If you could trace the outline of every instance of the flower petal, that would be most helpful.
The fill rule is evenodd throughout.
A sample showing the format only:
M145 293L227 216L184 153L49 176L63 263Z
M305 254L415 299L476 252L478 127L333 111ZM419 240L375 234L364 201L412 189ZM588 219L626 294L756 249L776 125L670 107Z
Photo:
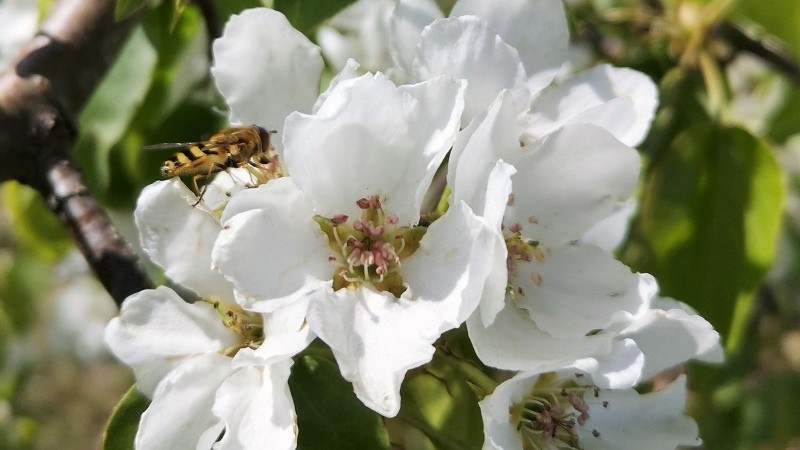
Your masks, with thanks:
M649 306L649 292L643 292L640 288L640 277L610 255L597 247L576 245L569 245L554 249L543 255L542 260L535 259L528 263L522 262L518 264L517 275L510 281L518 290L514 300L515 304L527 310L538 328L558 338L575 339L638 315Z
M243 168L231 168L222 173L216 175L206 188L202 187L205 191L202 197L202 201L195 206L196 209L200 209L207 212L211 215L217 216L219 211L224 209L229 201L240 192L246 189L247 186L253 183L253 177L247 169Z
M457 327L469 317L477 306L488 275L494 267L495 244L498 230L474 214L465 203L461 202L450 207L447 213L430 225L416 252L403 262L402 275L409 289L402 296L425 306L437 325L439 334L449 329Z
M329 20L327 24L318 29L316 42L320 45L323 55L336 71L340 70L346 65L349 58L354 58L365 65L368 71L385 71L391 67L392 61L390 57L389 44L391 37L387 30L390 15L395 5L394 0L369 0L353 2Z
M437 169L455 139L463 106L463 83L441 78L414 85L397 87L381 74L367 74L361 77L340 82L333 90L315 115L293 114L287 119L284 139L286 164L295 181L313 204L315 213L325 217L343 214L357 218L362 212L355 202L361 198L378 195L387 213L399 216L401 226L417 223L423 198Z
M192 290L200 296L232 301L232 287L222 276L211 269L211 252L213 244L221 228L216 218L201 208L191 207L196 201L196 197L178 178L165 181L158 181L146 187L139 197L134 217L140 235L141 245L153 262L164 268L166 276L175 282Z
M444 16L434 0L398 0L392 13L389 24L391 36L389 47L392 58L399 69L399 75L402 81L410 77L412 72L412 65L421 35L425 27Z
M633 339L647 357L643 375L644 379L650 378L663 370L676 365L684 363L691 359L699 358L708 362L721 363L724 357L720 343L720 337L711 324L699 315L691 314L679 309L662 310L658 309L652 309L623 331L623 335Z
M610 253L614 253L623 243L628 234L630 222L637 210L638 202L634 199L630 199L622 203L617 205L613 210L609 216L595 223L584 236L580 239L580 243L586 245L595 245Z
M642 372L645 362L645 356L632 339L618 339L613 342L611 350L604 354L588 358L584 358L570 365L592 375L593 382L599 387L605 389L623 389L633 387L643 379Z
M535 322L531 320L528 312L516 307L509 301L489 326L484 326L480 316L474 313L467 322L469 336L477 355L485 364L499 369L512 370L539 371L554 367L566 366L578 359L589 355L604 354L610 352L613 336L607 333L603 333L571 339L557 339L536 327Z
M644 441L648 450L672 450L682 445L695 446L700 444L697 426L693 419L682 413L686 399L685 375L681 377L663 390L642 395L632 389L618 390L602 390L602 398L609 403L607 408L592 407L590 418L579 430L580 441L584 448L603 450L630 448L641 448ZM594 430L599 434L595 436Z
M436 319L420 301L399 300L390 293L379 293L363 287L352 291L342 289L311 301L308 314L308 321L314 332L331 347L344 378L353 382L356 395L366 406L387 417L394 417L400 409L400 387L406 371L430 361L434 351L432 344L439 335Z
M506 225L517 223L523 225L522 233L524 237L554 246L579 239L598 221L608 216L618 203L630 197L637 184L641 159L637 152L621 143L603 129L588 124L570 124L551 134L536 148L519 156L505 155L503 159L516 167L517 172L512 179L515 195L515 203L507 208L505 221Z
M531 105L530 126L527 133L535 137L542 137L567 123L591 123L607 130L626 145L635 146L641 142L649 130L658 101L658 93L657 88L651 79L643 73L625 68L616 68L609 65L601 65L580 73L569 79L542 92Z
M338 73L332 78L325 91L319 95L312 109L312 113L316 113L325 102L328 96L340 82L359 77L360 64L355 59L348 59L345 65L339 73Z
M330 280L333 268L327 260L330 253L326 238L314 221L310 207L290 178L282 178L273 180L254 191L262 196L263 208L249 210L235 215L227 221L217 240L212 253L212 262L237 289L237 301L247 308L262 312L269 312L293 302L319 287L321 280Z
M560 0L505 0L500 8L493 2L481 0L459 0L451 12L450 16L476 15L488 24L491 31L502 37L503 41L517 50L527 73L530 78L529 87L531 92L535 93L550 83L558 69L564 61L568 50L569 34L563 5Z
M522 109L527 109L529 101L529 93L526 85L527 75L516 50L507 44L482 21L473 15L439 20L426 27L421 36L413 66L414 77L418 80L426 80L439 75L445 75L455 79L466 79L468 84L465 96L465 107L461 123L468 123L476 116L486 110L502 90L508 89Z
M297 419L291 394L289 390L288 381L292 360L286 359L264 367L247 367L238 369L234 374L227 378L217 391L212 412L225 423L225 434L215 448L219 450L253 450L264 449L267 445L270 449L281 450L290 450L297 447Z
M319 48L312 43L301 33L293 28L283 14L268 8L254 8L233 16L228 20L221 38L215 40L213 47L214 64L211 70L219 90L230 107L230 122L244 124L255 123L271 128L281 128L286 117L293 111L309 112L319 92L320 79L323 63Z
M201 302L190 304L181 299L175 292L165 286L156 289L144 290L130 296L123 303L119 317L112 319L105 330L105 339L114 354L124 362L132 367L135 372L139 389L148 396L152 396L158 382L183 359L189 356L204 353L215 352L237 343L236 336L225 327L211 305Z
M138 431L135 440L135 449L166 450L200 448L210 448L222 430L218 421L212 413L215 393L221 384L231 373L230 359L215 353L209 353L185 361L160 383L147 410L142 414Z

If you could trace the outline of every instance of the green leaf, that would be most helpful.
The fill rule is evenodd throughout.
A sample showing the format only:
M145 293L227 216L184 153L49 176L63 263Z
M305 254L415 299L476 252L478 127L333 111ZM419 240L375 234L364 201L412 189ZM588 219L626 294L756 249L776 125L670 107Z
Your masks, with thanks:
M784 198L781 175L771 147L742 129L721 127L708 123L698 124L681 134L655 162L647 178L642 196L638 229L645 248L644 269L653 273L660 282L662 295L674 297L692 305L726 337L729 350L741 345L744 322L753 306L754 292L769 266L775 254Z
M332 17L337 13L355 1L356 0L274 0L274 9L283 13L294 27L306 35L312 37L318 27L326 20Z
M117 0L115 11L116 20L121 20L127 18L146 6L148 4L148 0Z
M402 386L402 403L400 418L421 430L435 444L436 448L459 449L480 449L483 442L483 426L477 398L472 388L462 377L458 368L450 364L445 357L437 353L429 364L408 374Z
M111 177L109 166L109 154L114 145L123 137L139 107L143 102L150 86L157 59L155 50L140 27L135 30L115 63L84 109L79 119L80 134L73 153L81 165L93 192L103 194L107 188Z
M150 400L141 393L134 384L126 393L116 406L111 417L106 425L103 436L103 450L134 450L134 441L139 424L141 414L149 407Z
M390 449L389 438L379 415L365 407L355 395L351 384L342 379L337 366L332 362L325 359L305 355L294 364L289 383L297 412L299 433L298 442L298 450L371 449Z
M58 220L44 203L41 197L33 189L15 182L9 182L2 186L2 201L10 218L10 227L16 241L44 261L53 263L66 254L73 246L72 241Z

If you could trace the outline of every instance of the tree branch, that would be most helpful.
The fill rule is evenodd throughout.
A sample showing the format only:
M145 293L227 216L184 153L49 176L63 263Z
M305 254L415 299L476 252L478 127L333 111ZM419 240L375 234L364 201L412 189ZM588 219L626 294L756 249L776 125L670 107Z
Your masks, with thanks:
M0 182L13 179L32 186L45 198L47 204L73 236L90 265L118 305L130 294L149 288L152 284L140 266L132 248L119 234L87 187L69 154L76 136L76 118L119 52L138 20L138 15L116 23L114 17L115 0L61 0L43 25L40 33L23 49L14 67L0 77L0 155L6 163L0 167Z
M718 36L727 42L737 50L749 52L771 65L778 71L782 73L794 83L800 86L800 65L791 53L774 41L767 39L757 39L750 36L743 30L739 27L731 23L725 22L718 25L713 31Z

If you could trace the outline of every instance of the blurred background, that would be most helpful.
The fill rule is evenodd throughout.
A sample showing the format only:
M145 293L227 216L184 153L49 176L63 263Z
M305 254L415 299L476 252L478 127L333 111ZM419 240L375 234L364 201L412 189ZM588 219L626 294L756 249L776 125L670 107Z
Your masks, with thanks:
M664 294L694 306L723 336L728 361L721 367L690 366L690 412L700 425L706 449L800 449L800 179L800 3L796 0L567 0L566 4L572 32L571 72L605 61L646 72L661 88L661 105L649 137L640 149L645 166L626 242L618 256L635 270L655 274ZM80 116L78 143L72 152L90 186L128 241L139 245L131 214L141 188L159 178L159 167L171 152L142 152L143 145L203 138L226 126L224 106L209 76L211 38L219 33L229 15L250 7L272 6L285 12L296 27L322 46L332 75L344 62L343 55L355 55L366 70L385 70L389 56L375 29L393 0L332 1L319 9L299 1L206 0L190 3L179 1L150 6L116 62ZM86 449L100 446L103 427L117 401L134 381L129 371L115 362L102 342L103 326L118 312L112 300L95 279L72 241L34 191L13 181L0 185L0 449ZM0 72L5 70L57 0L0 0ZM454 1L437 2L446 14ZM156 282L164 282L156 268L149 267Z

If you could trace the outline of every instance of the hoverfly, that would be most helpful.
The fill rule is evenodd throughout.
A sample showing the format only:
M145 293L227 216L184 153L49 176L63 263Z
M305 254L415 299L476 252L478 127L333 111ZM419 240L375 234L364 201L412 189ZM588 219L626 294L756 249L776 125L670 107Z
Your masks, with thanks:
M270 142L271 134L278 132L274 130L269 131L256 125L227 128L213 135L207 141L178 143L165 143L145 146L144 150L173 149L182 149L161 166L161 173L164 178L193 175L192 180L195 195L199 196L194 206L200 203L209 184L209 178L216 173L232 168L249 167L252 178L254 174L252 168L259 170L255 176L263 181L280 175L273 173L278 171L277 157ZM198 188L198 179L204 179L202 192Z

